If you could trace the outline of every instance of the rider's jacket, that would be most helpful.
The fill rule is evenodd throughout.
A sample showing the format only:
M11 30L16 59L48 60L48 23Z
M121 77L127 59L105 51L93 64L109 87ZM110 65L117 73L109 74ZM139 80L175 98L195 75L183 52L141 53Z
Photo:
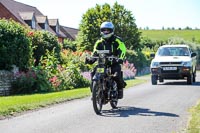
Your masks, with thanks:
M109 54L112 55L119 57L117 58L124 59L126 51L126 47L123 41L118 37L114 35L108 39L105 39L101 38L98 40L96 42L94 46L93 53L94 56L97 50L110 50L111 53Z

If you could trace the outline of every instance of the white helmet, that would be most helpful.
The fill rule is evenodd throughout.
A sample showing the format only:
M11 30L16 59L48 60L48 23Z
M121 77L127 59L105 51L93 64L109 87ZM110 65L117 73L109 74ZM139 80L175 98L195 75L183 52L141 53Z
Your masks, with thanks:
M113 26L112 22L103 22L100 27L100 30L102 38L106 39L111 37L114 33L114 24Z

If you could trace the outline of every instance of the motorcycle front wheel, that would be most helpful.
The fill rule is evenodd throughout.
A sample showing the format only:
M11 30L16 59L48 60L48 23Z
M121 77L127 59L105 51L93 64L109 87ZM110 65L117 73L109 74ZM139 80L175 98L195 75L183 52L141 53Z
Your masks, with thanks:
M113 109L117 108L118 100L118 92L116 87L117 85L117 84L114 80L114 84L113 89L115 90L112 91L110 104Z
M93 84L92 91L92 95L93 107L96 114L101 114L103 103L103 91L101 87L103 87L96 81L94 81Z

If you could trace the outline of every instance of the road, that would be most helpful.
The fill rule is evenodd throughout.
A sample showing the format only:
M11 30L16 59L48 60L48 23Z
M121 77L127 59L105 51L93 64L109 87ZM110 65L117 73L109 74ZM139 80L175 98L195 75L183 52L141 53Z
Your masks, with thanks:
M176 81L172 80L165 81L164 83L156 85L152 85L148 82L125 90L124 97L123 99L119 101L119 105L118 109L112 110L109 104L103 107L103 115L96 115L93 110L92 103L89 97L83 99L75 100L68 102L56 105L36 111L28 113L12 118L0 120L0 132L3 133L180 133L184 132L188 122L189 116L188 109L196 104L196 103L200 97L200 73L198 73L197 82L192 85L187 85L185 81L180 80Z

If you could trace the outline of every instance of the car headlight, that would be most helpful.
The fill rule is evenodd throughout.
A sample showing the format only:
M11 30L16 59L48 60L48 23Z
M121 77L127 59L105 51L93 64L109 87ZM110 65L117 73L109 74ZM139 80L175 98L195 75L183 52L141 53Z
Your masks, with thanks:
M192 65L191 61L189 61L181 63L184 65L182 66L187 66L188 67L192 66Z
M152 62L151 65L151 67L156 68L154 67L159 67L159 62Z

